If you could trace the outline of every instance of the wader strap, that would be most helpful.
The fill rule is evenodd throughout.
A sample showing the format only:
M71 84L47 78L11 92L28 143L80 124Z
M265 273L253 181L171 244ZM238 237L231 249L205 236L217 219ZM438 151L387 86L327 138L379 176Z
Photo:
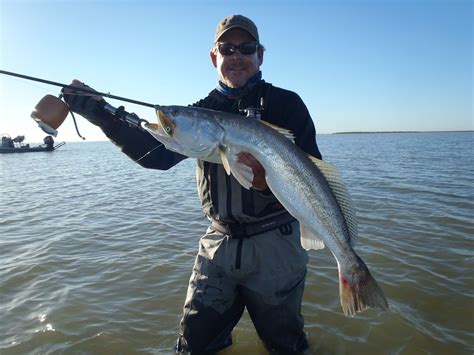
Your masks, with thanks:
M248 238L277 228L283 225L289 224L295 221L296 219L288 213L283 214L260 221L251 223L236 223L224 224L220 222L216 221L212 221L211 227L215 230L219 232L227 235L233 239L239 239Z

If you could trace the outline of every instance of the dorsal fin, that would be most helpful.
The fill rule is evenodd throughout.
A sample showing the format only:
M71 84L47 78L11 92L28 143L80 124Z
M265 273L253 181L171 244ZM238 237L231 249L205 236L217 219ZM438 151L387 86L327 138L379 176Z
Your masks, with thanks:
M351 198L345 185L336 167L329 163L311 156L309 157L319 169L326 179L333 192L336 199L340 207L348 228L351 240L350 241L351 246L354 246L357 240L358 234L358 226L357 219Z
M292 132L292 131L289 130L285 128L283 128L268 122L261 120L263 121L258 121L277 131L284 136L289 139L294 143L295 142L295 138Z

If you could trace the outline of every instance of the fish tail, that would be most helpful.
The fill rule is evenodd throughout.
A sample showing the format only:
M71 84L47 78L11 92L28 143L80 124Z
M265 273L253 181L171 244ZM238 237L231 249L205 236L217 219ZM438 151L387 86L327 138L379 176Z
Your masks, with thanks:
M370 308L377 308L381 310L388 310L388 303L382 290L370 273L366 265L359 259L360 262L356 271L348 272L342 269L340 265L338 265L339 273L339 278L340 300L343 311L346 316L355 316L357 312L361 312Z

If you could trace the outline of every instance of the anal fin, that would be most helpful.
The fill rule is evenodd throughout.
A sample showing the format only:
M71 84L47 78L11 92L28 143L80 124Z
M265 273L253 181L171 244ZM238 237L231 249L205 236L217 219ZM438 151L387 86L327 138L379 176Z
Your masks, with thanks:
M300 234L301 244L304 249L307 250L313 249L316 250L324 249L325 246L323 241L317 236L312 233L305 227L301 224L300 225Z

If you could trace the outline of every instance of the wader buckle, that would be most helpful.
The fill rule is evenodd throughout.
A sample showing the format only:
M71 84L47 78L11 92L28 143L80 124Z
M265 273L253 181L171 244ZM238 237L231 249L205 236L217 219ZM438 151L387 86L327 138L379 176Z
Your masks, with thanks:
M265 219L266 220L250 223L233 223L223 224L222 222L214 221L212 222L211 227L215 230L221 233L228 235L232 239L242 239L251 237L281 227L279 226L287 225L295 221L296 219L288 213L285 213L280 215Z

